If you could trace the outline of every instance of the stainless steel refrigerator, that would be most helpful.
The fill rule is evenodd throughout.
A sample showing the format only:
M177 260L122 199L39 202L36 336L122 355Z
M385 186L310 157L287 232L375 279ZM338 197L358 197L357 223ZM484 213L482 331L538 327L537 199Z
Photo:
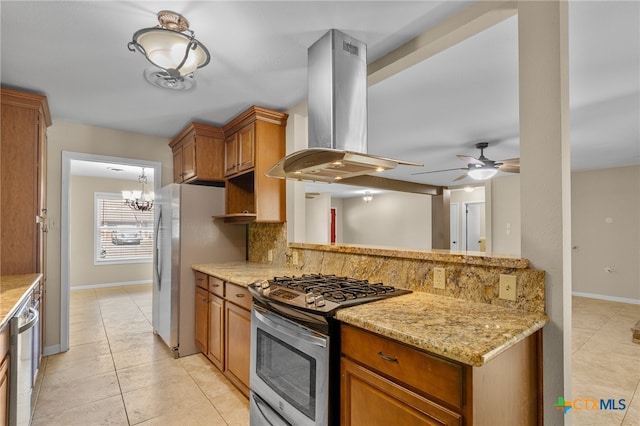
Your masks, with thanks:
M224 214L225 204L225 188L185 184L171 184L162 188L160 194L156 194L154 205L156 212L153 298L153 306L152 315L154 332L159 335L174 353L175 358L199 352L194 341L194 323L195 281L192 265L216 262L243 261L246 257L246 227L241 225L232 225L213 220L212 216Z

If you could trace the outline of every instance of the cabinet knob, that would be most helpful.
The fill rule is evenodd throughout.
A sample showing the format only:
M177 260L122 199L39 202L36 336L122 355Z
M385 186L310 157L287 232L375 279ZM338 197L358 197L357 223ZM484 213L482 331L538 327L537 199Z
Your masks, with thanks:
M244 298L245 296L245 294L236 294L235 296L239 298Z

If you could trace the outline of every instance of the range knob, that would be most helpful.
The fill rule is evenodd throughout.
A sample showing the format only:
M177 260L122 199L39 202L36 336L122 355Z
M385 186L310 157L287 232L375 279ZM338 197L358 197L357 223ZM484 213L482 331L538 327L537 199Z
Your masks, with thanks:
M259 290L265 291L264 290L269 288L270 286L270 284L268 280L264 279L263 280L259 280L255 282L254 281L254 286Z
M320 296L315 297L315 306L318 307L322 307L326 305L325 299L322 295L318 295Z
M308 305L313 305L315 301L315 295L311 292L305 294L305 303Z

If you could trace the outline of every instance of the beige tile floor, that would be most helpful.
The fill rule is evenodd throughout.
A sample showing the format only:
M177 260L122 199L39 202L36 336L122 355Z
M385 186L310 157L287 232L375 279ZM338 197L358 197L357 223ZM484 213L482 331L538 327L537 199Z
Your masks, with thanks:
M68 352L43 358L42 379L32 422L32 426L77 425L249 425L248 400L201 354L174 359L165 344L151 332L151 285L139 285L95 290L72 291L71 296L70 323L70 348Z
M631 329L640 319L640 305L635 305L578 297L573 297L572 318L572 399L625 399L626 410L570 410L572 425L614 426L640 426L640 344L633 343Z
M165 345L151 332L151 286L131 286L72 292L70 322L70 351L44 358L42 383L36 402L33 425L247 425L249 421L247 400L201 354L174 360ZM640 426L640 345L631 342L631 328L640 318L640 306L578 297L573 297L573 372L573 398L604 399L624 399L628 409L616 411L571 410L570 418L573 425L616 426Z

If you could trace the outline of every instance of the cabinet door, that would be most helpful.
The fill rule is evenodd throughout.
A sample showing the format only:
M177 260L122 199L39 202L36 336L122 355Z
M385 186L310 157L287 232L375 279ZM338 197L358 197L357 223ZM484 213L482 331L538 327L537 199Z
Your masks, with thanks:
M341 425L345 426L356 425L376 426L399 425L423 425L427 426L462 425L461 415L451 411L377 374L366 368L343 357L341 361Z
M238 133L239 159L238 172L250 169L254 167L255 149L255 122L241 129Z
M182 151L182 174L183 180L187 180L195 176L196 176L196 154L197 156L196 147L197 149L196 140L195 136L191 139L189 139L184 142Z
M232 175L238 171L238 163L239 161L238 156L239 152L238 141L238 134L234 133L225 139L225 176Z
M182 168L183 158L183 154L182 147L178 145L173 152L173 183L182 183L184 179L183 178L183 172Z
M225 301L225 376L237 386L241 392L248 396L249 392L250 356L251 317L249 311L241 307Z
M209 321L208 317L209 295L208 291L196 286L195 291L195 328L194 335L195 343L199 350L205 354L208 354L208 325Z
M209 324L208 328L209 336L208 340L209 344L207 356L214 365L223 371L224 369L224 300L221 298L213 294L209 294Z

